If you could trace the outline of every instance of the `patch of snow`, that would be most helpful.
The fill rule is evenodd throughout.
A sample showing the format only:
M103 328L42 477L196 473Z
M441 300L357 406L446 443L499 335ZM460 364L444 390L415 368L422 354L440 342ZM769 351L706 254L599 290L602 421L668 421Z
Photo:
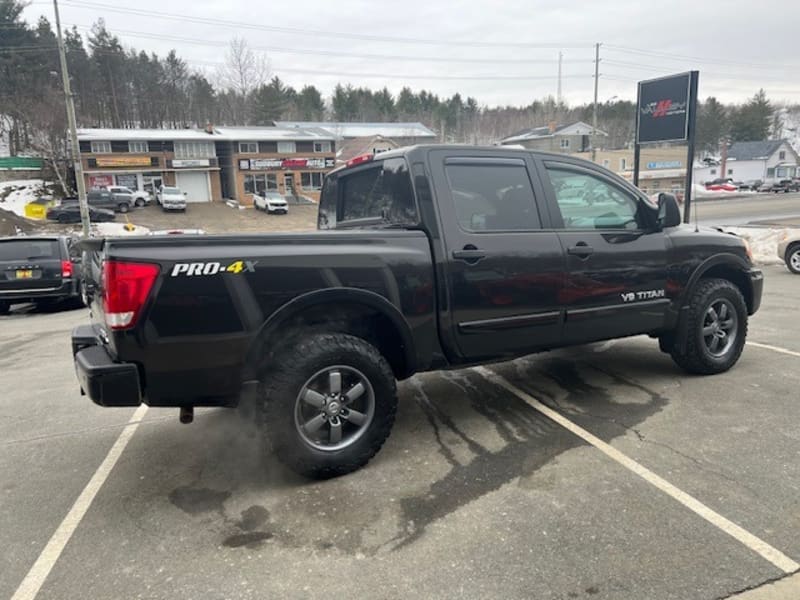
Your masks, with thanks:
M800 229L792 228L766 228L744 227L723 227L725 231L733 233L745 239L749 242L753 255L753 259L756 264L764 265L775 264L783 264L783 259L777 256L778 245L785 234L795 236L800 235Z
M28 180L19 180L0 182L0 208L13 212L19 216L25 217L24 209L26 205L47 193L45 188L46 182L41 179L30 179Z
M92 233L97 236L104 237L138 236L142 235L146 235L150 233L150 229L146 227L122 223L94 223L92 226ZM128 226L132 229L127 229Z

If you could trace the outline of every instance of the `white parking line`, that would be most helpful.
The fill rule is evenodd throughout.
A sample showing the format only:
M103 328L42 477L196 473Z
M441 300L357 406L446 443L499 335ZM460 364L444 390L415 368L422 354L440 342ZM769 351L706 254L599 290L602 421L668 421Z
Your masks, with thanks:
M800 357L800 352L798 352L779 347L761 343L757 342L748 341L747 345L769 350L779 353L785 354L797 357Z
M59 526L14 594L11 600L33 600L37 594L76 529L131 438L135 432L148 408L144 403L135 411L104 459Z
M631 471L658 489L682 504L713 525L726 533L786 573L792 573L800 569L799 564L769 544L714 511L695 498L673 485L656 474L539 401L496 373L484 367L476 367L472 369L491 382L507 390L553 421L560 425L602 452L610 458Z

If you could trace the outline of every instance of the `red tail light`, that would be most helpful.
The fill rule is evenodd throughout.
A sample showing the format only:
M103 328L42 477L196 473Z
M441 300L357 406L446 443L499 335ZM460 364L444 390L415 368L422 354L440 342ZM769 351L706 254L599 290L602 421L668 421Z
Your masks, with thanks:
M69 260L61 260L61 266L62 270L61 275L63 279L71 278L73 275L73 263Z
M346 167L351 167L360 164L368 162L373 160L374 156L372 153L362 154L351 159L346 162Z
M158 275L159 267L153 264L111 261L105 261L103 265L103 304L106 323L113 330L129 329L135 325Z

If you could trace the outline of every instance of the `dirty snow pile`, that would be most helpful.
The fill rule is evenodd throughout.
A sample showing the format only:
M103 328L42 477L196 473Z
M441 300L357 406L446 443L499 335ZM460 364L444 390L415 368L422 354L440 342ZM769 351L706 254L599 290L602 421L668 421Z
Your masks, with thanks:
M93 235L105 237L130 236L146 235L150 232L149 228L141 226L135 226L130 230L126 229L126 224L122 223L96 223L92 225L92 231Z
M25 216L24 208L27 204L48 193L45 187L47 184L41 179L30 179L28 180L19 180L0 182L0 208L7 210L23 217Z
M724 230L735 234L748 240L750 244L753 255L754 262L758 264L782 264L783 261L777 254L778 245L785 235L796 236L800 235L800 229L784 228L724 227Z

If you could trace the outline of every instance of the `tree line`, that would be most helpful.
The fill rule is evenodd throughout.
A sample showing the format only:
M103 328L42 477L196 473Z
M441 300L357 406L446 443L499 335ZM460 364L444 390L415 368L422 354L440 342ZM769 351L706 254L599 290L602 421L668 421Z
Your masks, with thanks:
M441 141L486 144L530 127L581 120L591 124L593 105L568 106L550 97L523 106L481 107L477 99L456 94L445 98L427 90L416 91L406 86L395 96L387 89L374 90L343 83L336 86L328 97L312 84L296 89L271 74L268 59L241 39L232 39L223 64L211 73L194 69L172 49L165 57L125 47L100 18L85 37L75 28L65 31L65 44L79 127L182 127L214 125L270 125L274 120L419 121L436 131ZM34 152L57 161L65 157L65 119L56 38L50 22L44 16L32 27L21 19L23 3L18 0L0 0L0 133L8 134L12 154ZM714 153L721 140L760 140L780 131L780 123L774 120L775 111L762 90L741 106L727 106L712 97L702 102L698 115L698 148ZM602 142L612 148L630 145L634 138L635 103L619 100L598 105L598 127L609 135Z

